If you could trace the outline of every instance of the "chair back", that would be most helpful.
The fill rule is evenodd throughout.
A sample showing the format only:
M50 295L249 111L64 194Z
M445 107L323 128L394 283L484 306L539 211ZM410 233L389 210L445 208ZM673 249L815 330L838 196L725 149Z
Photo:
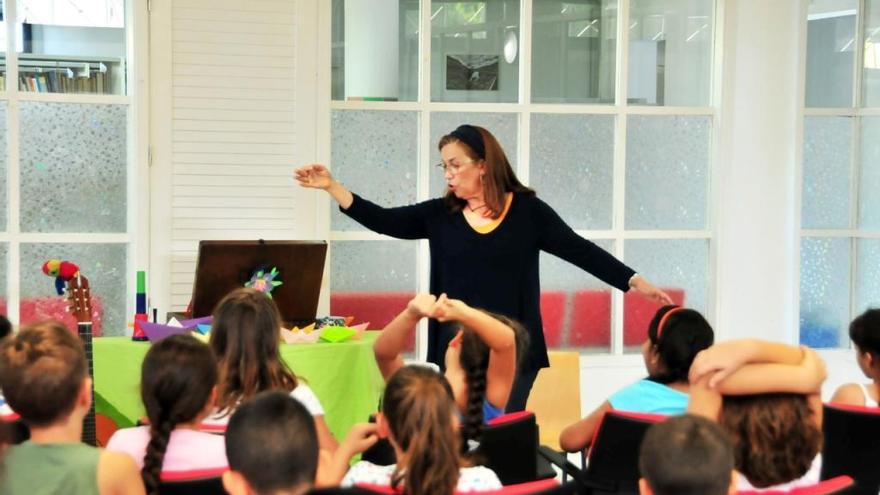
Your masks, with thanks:
M558 441L563 429L581 419L580 384L580 356L579 352L561 351L549 351L548 356L551 367L540 370L530 393L526 409L535 413L539 427L540 435L540 444L549 446L556 450L561 450Z
M605 414L595 434L589 454L586 472L590 478L616 486L616 493L639 493L638 482L640 476L638 466L639 450L644 436L651 425L665 419L664 415L636 413L613 410Z
M30 438L30 432L28 427L17 413L6 411L0 414L0 444L7 443L11 445L16 445L22 443Z
M853 478L847 476L841 476L826 480L813 485L799 487L789 490L763 490L759 491L747 490L738 491L736 495L820 495L841 494L848 493L847 490L852 488L854 484Z
M537 480L537 463L538 429L534 413L526 411L502 415L493 419L483 428L476 457L483 460L483 464L494 471L504 485L509 485Z
M876 495L880 489L880 414L880 408L874 408L826 403L823 407L823 441L821 479L825 480L844 475L852 476L856 484L844 493Z
M577 485L573 482L562 484L553 479L540 480L517 484L507 485L500 489L480 492L481 495L573 495L579 493ZM400 490L395 491L389 485L359 484L357 487L366 491L361 493L373 493L385 495L398 495ZM326 494L333 493L351 493L342 491L330 492L322 491L316 493ZM474 492L455 492L455 495L462 495L476 493Z
M159 494L163 495L225 495L226 493L222 483L222 473L228 469L220 468L218 469L210 469L186 471L163 471L160 476Z

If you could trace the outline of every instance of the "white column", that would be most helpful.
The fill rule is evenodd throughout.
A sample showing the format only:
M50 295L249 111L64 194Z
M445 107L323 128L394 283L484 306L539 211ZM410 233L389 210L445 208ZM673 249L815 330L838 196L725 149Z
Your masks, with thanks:
M729 0L724 3L724 60L717 176L714 184L719 202L716 210L717 272L716 325L720 339L753 336L794 343L797 333L798 226L796 222L796 161L799 156L799 104L804 94L800 47L802 19L806 15L800 1Z
M345 0L344 10L345 20L345 97L374 97L397 98L399 85L399 0Z

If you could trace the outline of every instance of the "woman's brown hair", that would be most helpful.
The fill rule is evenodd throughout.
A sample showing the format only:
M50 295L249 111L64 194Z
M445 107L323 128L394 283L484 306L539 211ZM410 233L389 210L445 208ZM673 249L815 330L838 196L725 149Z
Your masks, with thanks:
M822 433L816 422L806 397L800 394L773 393L747 396L725 396L718 422L729 434L733 443L736 469L748 479L749 483L758 488L762 488L789 482L805 476L822 445Z
M193 421L205 410L217 380L218 371L214 354L208 346L189 335L173 335L153 344L147 353L142 364L141 385L141 395L150 423L150 440L146 449L141 472L147 494L154 495L159 493L160 474L172 431L180 424Z
M527 187L519 181L503 149L495 137L486 129L478 126L468 125L463 125L449 134L442 136L438 144L438 149L441 150L448 144L455 142L461 143L470 159L482 161L485 168L481 178L486 206L491 212L491 217L495 219L499 218L503 212L505 204L505 195L509 192L535 195L535 191ZM444 199L451 212L461 211L467 201L455 196L453 192L449 190Z
M253 289L241 288L230 292L214 309L210 345L217 357L219 368L219 390L217 404L218 410L231 411L239 403L262 391L269 390L293 391L298 384L297 378L281 358L279 350L281 319L275 303L262 292Z
M388 422L392 438L398 448L405 452L406 465L397 464L392 476L392 486L395 490L403 482L402 495L452 495L458 482L460 465L459 449L460 439L453 420L456 408L451 388L445 377L427 367L419 366L405 366L393 374L387 383L382 402L382 411Z

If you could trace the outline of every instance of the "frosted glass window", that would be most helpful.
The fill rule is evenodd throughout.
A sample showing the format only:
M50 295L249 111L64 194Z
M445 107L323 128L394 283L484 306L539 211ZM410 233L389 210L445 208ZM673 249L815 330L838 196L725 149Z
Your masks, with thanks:
M876 262L880 259L880 239L857 239L856 301L857 315L869 308L880 308L880 263ZM846 342L845 338L841 343Z
M353 191L365 198L383 206L400 206L416 202L418 146L418 112L364 111L335 110L331 115L331 166L334 177ZM364 230L366 229L339 212L334 203L331 215L331 228L338 231L351 230Z
M612 224L614 116L602 115L533 114L531 123L530 168L530 184L538 193L545 200L575 229L610 229Z
M707 227L707 195L709 179L709 152L711 133L711 118L702 116L629 116L628 121L626 152L626 229L703 229Z
M350 100L371 99L383 101L416 101L418 93L419 0L332 0L331 91L333 100Z
M709 241L705 239L683 239L679 240L630 240L625 242L625 261L627 265L642 274L656 286L666 291L675 302L706 314L708 307L709 267ZM646 339L648 326L656 311L661 305L649 301L633 291L628 291L624 298L624 343L630 351L634 349Z
M816 238L806 237L801 240L800 321L800 343L814 348L835 348L848 341L846 336L850 313L850 238Z
M804 154L802 194L802 227L811 229L826 228L847 228L850 223L850 187L852 164L853 121L850 117L806 117L804 125Z
M129 293L127 283L127 246L123 244L66 244L22 243L21 248L20 274L21 292L20 313L22 324L49 318L60 319L75 328L73 318L64 312L65 302L55 291L54 279L44 275L41 270L43 263L53 258L74 262L88 279L91 287L93 314L93 333L107 335L125 335L127 330L127 323L131 318L127 305Z
M518 164L518 115L513 113L480 113L458 112L432 112L430 119L430 139L429 146L431 146L430 165L430 197L438 197L444 195L446 191L446 183L442 169L432 166L441 162L441 158L437 145L442 136L448 134L462 124L469 124L484 127L497 138L515 172Z
M855 62L856 34L856 16L859 2L855 0L810 0L809 4L807 28L806 87L805 101L807 107L853 107L853 71Z
M859 227L874 230L880 229L880 197L877 193L880 188L880 117L870 117L866 116L861 118L860 155L859 190Z
M431 1L431 100L447 102L516 102L518 98L520 0L484 0L480 1Z
M28 232L125 232L127 211L127 105L21 102L20 110L21 231Z
M8 219L8 183L7 172L8 168L7 163L7 128L6 123L7 105L4 101L0 103L0 231L6 231Z
M710 102L710 88L714 31L713 0L632 0L630 4L629 27L628 101L633 104L679 106L707 106Z
M601 0L579 1L551 0L533 3L532 22L532 101L539 103L595 103L613 104L615 95L615 84L618 0Z
M0 91L7 91L6 78L6 28L5 19L8 17L6 11L6 1L4 0L0 2L0 13L2 13L2 19L0 19L0 77L2 77L2 81L0 81Z
M116 94L126 94L126 38L124 0L18 0L17 11L19 22L16 29L22 34L19 47L19 90L34 92Z
M863 66L863 107L880 107L880 0L865 0L864 21L864 43Z
M590 352L609 352L611 339L611 291L616 290L584 271L554 256L541 252L540 257L541 305L545 339L549 349L575 349ZM596 244L609 252L613 251L614 241L597 239Z
M402 311L417 291L417 262L418 242L406 241L332 241L330 255L330 312L338 316L353 316L356 322L369 322L370 329L381 329ZM414 350L415 338L414 332L407 344L408 355Z

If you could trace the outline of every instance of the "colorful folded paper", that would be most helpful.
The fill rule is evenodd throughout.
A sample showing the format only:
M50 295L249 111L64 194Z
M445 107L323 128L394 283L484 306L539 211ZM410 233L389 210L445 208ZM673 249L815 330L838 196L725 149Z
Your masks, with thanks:
M187 334L191 332L199 333L206 336L206 333L202 333L199 328L200 325L207 325L209 330L212 317L204 317L179 321L173 318L166 324L162 324L143 321L139 323L149 341L156 342L171 335L180 334Z

